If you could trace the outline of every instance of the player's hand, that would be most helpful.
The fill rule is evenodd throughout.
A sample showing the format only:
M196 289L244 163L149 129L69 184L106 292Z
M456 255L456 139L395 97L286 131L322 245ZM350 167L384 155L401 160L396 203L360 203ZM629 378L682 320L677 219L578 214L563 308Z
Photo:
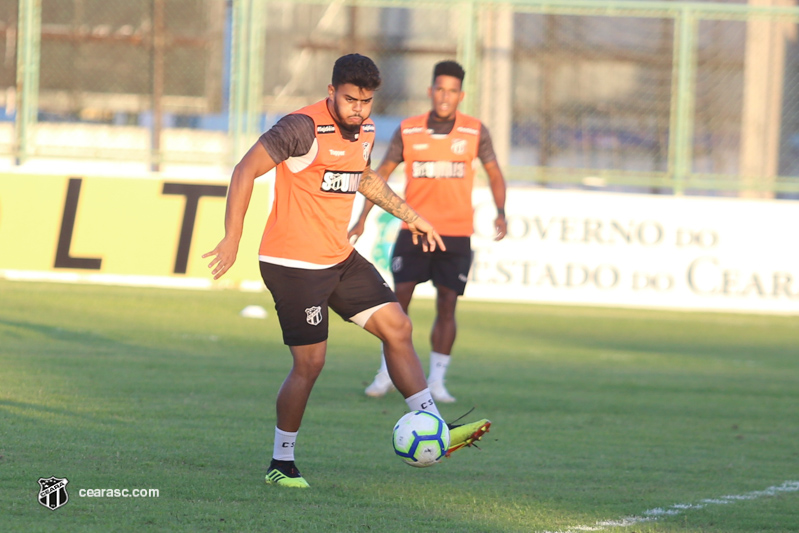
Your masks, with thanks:
M208 268L212 269L212 274L215 281L222 276L232 267L236 260L238 248L238 242L226 237L222 239L219 243L213 250L202 255L205 258L213 256L212 261L208 264Z
M365 227L365 223L359 220L355 224L348 232L348 239L351 244L355 244L360 236L363 234Z
M494 241L500 241L506 236L507 232L507 225L506 220L504 216L498 216L495 220L495 229L496 233L495 234Z
M433 251L438 248L445 252L446 248L441 237L427 221L420 217L412 223L407 223L412 236L413 245L419 244L419 238L422 237L422 247L424 252Z

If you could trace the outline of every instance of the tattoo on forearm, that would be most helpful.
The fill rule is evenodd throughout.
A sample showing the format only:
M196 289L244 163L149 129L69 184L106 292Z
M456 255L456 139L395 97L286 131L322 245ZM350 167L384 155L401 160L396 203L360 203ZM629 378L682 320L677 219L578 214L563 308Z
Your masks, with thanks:
M363 174L360 182L359 191L369 200L389 213L408 223L412 223L419 218L418 214L400 197L395 193L379 175L370 169L367 169Z

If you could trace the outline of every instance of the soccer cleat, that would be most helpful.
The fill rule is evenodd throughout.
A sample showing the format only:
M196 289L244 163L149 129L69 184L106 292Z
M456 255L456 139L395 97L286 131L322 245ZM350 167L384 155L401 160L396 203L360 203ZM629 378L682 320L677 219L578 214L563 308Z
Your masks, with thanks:
M443 380L439 380L432 382L428 383L429 389L433 398L436 402L445 403L452 403L456 402L456 398L450 395L446 388L445 388Z
M444 457L449 457L451 453L464 447L475 445L475 442L480 440L484 434L488 432L492 423L487 419L483 419L476 422L461 425L451 424L447 424L450 431L450 443L447 451Z
M299 488L308 488L309 484L302 476L293 461L280 461L273 458L265 478L266 484L272 484L286 487Z
M378 372L375 377L373 382L365 389L365 395L372 397L383 397L389 392L395 390L395 388L388 373L384 372Z

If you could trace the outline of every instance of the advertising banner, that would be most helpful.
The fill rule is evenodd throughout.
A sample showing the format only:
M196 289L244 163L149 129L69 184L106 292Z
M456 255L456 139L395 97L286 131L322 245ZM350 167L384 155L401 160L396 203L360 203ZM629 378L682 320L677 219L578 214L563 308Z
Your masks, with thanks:
M508 237L499 242L493 242L495 209L489 188L474 190L475 234L472 238L474 259L465 298L567 304L782 313L799 314L799 248L791 231L799 227L799 202L649 195L587 191L510 188L507 194ZM367 230L357 247L383 270L390 281L390 245L399 226L390 217L373 208ZM434 294L429 284L417 288L420 294Z
M498 242L493 241L494 204L488 187L474 191L475 219L474 258L465 297L472 299L548 303L799 314L799 249L791 232L799 226L799 202L652 195L510 187L507 196L508 237ZM215 286L263 290L257 263L258 246L271 202L271 176L257 179L236 264L221 281L213 282L202 254L212 249L223 236L227 182L161 178L119 178L0 174L0 276L10 279L32 279L201 288ZM400 224L395 218L375 207L356 248L379 268L389 283L392 246ZM432 296L435 291L429 283L417 287L419 296ZM353 217L360 212L360 195Z
M209 287L214 284L202 254L212 249L224 235L224 218L227 182L198 181L162 178L118 178L0 174L0 276L12 279L31 279L187 287ZM258 268L257 249L271 202L271 182L266 176L257 179L248 213L237 263L218 284L228 286L262 285Z

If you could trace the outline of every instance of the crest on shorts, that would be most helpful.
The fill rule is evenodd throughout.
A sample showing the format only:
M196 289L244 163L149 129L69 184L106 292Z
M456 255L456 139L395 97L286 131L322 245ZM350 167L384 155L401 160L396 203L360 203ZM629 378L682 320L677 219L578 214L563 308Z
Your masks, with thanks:
M398 256L393 258L391 266L392 270L392 272L398 272L402 270L403 264L402 257Z
M40 490L38 496L39 503L53 511L66 504L69 499L66 489L68 482L67 478L61 478L52 477L48 478L39 478L38 482L40 486Z
M305 309L306 315L306 321L311 325L315 326L322 322L322 318L321 307L317 306L313 306Z

